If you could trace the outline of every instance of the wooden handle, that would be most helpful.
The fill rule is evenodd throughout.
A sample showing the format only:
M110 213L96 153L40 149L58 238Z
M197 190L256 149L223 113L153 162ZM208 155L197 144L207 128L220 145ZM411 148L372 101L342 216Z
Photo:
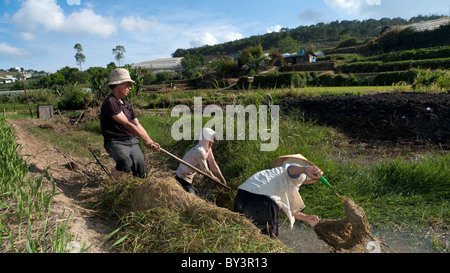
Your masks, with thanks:
M160 151L174 159L185 165L203 175L209 178L216 183L216 184L221 186L228 190L231 190L231 188L226 185L225 185L218 181L216 179L205 172L199 169L183 160L167 151L162 148L160 148Z

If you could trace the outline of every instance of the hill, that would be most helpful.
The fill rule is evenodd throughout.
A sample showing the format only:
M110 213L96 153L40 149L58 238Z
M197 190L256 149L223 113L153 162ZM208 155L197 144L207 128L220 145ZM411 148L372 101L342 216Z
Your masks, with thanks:
M419 15L408 20L400 18L383 18L379 20L371 19L361 21L357 20L349 21L334 21L327 24L323 23L307 26L302 26L292 29L284 28L279 32L274 32L261 35L257 35L246 38L212 46L208 45L196 48L186 49L178 49L171 55L174 57L183 57L186 53L195 54L199 54L204 56L215 55L229 55L237 53L247 47L260 44L265 51L270 49L279 50L279 41L287 37L291 37L306 50L307 46L312 45L318 50L323 50L335 47L344 39L350 37L354 37L360 40L365 40L370 38L377 37L387 27L412 25L418 22L425 22L442 18L442 16L435 15L429 16L425 16Z

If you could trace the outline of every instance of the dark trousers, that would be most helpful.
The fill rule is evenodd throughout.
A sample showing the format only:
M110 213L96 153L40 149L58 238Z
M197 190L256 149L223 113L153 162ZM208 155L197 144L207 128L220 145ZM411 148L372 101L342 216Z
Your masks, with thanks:
M254 194L244 190L238 189L237 194L234 201L234 211L243 214L248 218L252 220L257 227L265 234L269 235L273 238L278 236L278 214L280 210L279 206L273 201L270 197L262 195Z
M106 150L113 158L116 163L116 168L118 171L122 171L126 173L133 173L133 176L140 177L145 177L147 174L145 165L144 156L141 149L139 145L139 140L136 138L131 138L133 139L122 141L109 141L104 144Z
M191 194L197 195L195 190L192 184L181 178L176 175L175 174L175 178L178 182L183 188L186 192L193 193Z

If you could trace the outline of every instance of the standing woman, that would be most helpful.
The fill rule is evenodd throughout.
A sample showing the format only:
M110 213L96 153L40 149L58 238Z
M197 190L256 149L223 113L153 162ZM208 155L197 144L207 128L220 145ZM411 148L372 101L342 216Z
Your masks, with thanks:
M121 68L117 68L112 71L110 75L110 81L108 85L111 89L111 94L107 96L103 102L100 115L101 129L104 140L104 146L106 150L113 158L116 163L115 170L111 173L114 178L118 177L124 173L131 173L137 177L145 177L147 174L142 150L140 149L138 136L141 139L146 147L151 147L154 151L159 151L159 144L153 141L139 122L131 106L124 98L129 94L131 87L135 83L131 78L127 69Z

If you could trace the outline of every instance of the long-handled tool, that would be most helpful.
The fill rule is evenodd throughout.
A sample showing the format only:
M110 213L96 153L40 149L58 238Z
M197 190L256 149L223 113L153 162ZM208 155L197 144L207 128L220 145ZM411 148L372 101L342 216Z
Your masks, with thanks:
M174 159L185 165L199 173L207 177L213 181L218 185L219 185L228 190L231 190L231 188L224 184L223 184L216 179L205 172L199 169L183 160L167 151L162 148L160 148L160 151Z
M329 188L339 197L341 197L341 195L337 193L337 192L330 184L322 175L319 179L323 184Z

